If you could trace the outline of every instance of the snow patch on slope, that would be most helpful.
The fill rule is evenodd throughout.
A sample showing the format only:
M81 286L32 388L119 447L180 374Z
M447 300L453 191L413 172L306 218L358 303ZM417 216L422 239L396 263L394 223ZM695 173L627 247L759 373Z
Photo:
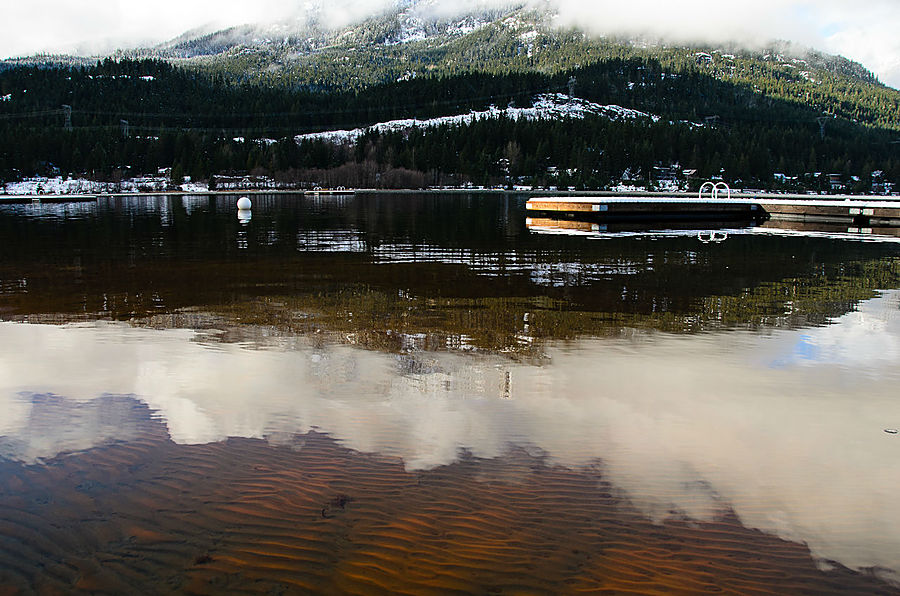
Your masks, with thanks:
M473 15L467 15L454 19L443 19L434 13L433 7L427 3L413 5L397 15L399 29L395 36L385 40L384 45L399 45L423 41L442 36L461 37L469 34L485 26L490 22L486 19Z
M413 118L396 120L380 123L364 128L318 132L295 136L297 143L305 141L323 141L336 144L347 144L354 143L367 132L387 133L450 126L466 125L479 120L504 117L514 120L582 119L588 116L600 116L615 120L625 120L648 119L656 123L661 117L636 110L616 105L602 105L560 93L538 95L530 108L518 108L514 107L500 108L494 106L482 111L474 111L467 114L455 115L422 120Z

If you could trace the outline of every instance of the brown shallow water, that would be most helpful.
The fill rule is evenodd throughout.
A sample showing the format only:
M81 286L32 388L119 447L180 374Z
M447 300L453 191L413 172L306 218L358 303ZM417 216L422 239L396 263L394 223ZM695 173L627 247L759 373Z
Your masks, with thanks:
M900 593L900 457L900 401L900 254L890 242L863 242L827 231L772 236L765 230L730 230L724 242L675 231L566 236L529 232L520 199L384 196L318 200L259 197L251 222L242 225L222 199L168 198L0 209L0 512L0 594L131 593L443 593L488 594L625 593Z
M838 566L823 572L804 545L745 528L731 511L701 524L679 519L656 524L620 497L598 469L589 466L575 469L553 465L540 455L514 449L497 458L483 459L462 455L457 462L428 471L408 472L399 460L351 452L320 433L298 434L275 448L261 440L232 439L216 444L179 446L166 439L164 425L148 420L138 437L128 443L101 447L45 466L21 468L4 465L5 486L0 490L3 581L7 593L33 589L41 593L91 592L282 593L298 591L365 593L558 593L562 592L659 593L897 593L867 573L855 573ZM136 403L116 406L142 409Z

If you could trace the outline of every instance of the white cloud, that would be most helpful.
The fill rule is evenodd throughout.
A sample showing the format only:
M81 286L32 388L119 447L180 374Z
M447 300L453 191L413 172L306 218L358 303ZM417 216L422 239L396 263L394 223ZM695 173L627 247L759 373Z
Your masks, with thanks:
M703 41L751 43L764 43L772 39L807 37L804 31L794 28L789 17L791 13L790 2L780 2L773 0L761 0L757 2L724 2L712 3L702 0L683 0L679 2L662 2L658 0L632 0L626 3L609 0L594 1L586 0L558 0L560 22L569 25L578 25L599 33L620 33L646 35L680 42Z
M873 20L867 23L858 23L848 24L844 29L827 37L821 47L827 51L841 54L860 62L878 75L881 81L900 90L900 38L897 34L897 25L900 21L900 9L897 14L892 15L890 20Z
M825 51L840 54L860 62L873 71L887 84L900 88L900 37L895 32L900 19L900 4L894 0L863 0L851 3L841 0L788 0L726 1L711 3L701 0L685 0L677 3L658 0L632 0L626 3L609 0L558 0L560 22L567 25L578 25L598 33L619 33L647 35L677 42L734 42L744 45L759 45L775 39L789 40Z
M900 21L900 4L894 0L861 0L851 3L841 0L758 0L754 2L687 0L676 2L657 0L530 0L540 5L556 5L562 24L577 24L595 32L648 34L676 41L735 41L745 44L762 43L772 39L786 39L856 59L877 73L888 84L900 87L900 36L896 36L896 26ZM2 1L0 17L7 26L0 40L0 57L23 55L44 51L92 53L123 47L135 47L169 40L192 28L208 25L217 27L285 19L304 11L316 11L324 24L342 26L387 9L393 0L320 0L286 3L275 0L240 1L232 0L158 0L152 3L138 3L121 0L91 0L77 3L46 0L24 2ZM427 8L436 14L449 16L470 8L510 4L508 0L464 0L460 2L433 0Z
M263 22L287 18L296 13L297 7L273 0L256 0L252 2L236 2L232 0L220 2L160 0L150 3L128 2L124 0L92 0L88 2L70 3L57 0L33 0L29 2L9 3L0 10L0 18L10 25L0 41L0 56L18 56L42 51L91 53L109 51L116 48L129 48L158 43L175 37L192 28L207 26L219 28L246 23Z

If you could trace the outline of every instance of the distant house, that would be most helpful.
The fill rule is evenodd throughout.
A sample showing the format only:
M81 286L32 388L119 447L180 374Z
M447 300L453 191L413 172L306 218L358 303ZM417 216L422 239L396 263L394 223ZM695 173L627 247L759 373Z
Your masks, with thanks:
M881 180L877 181L873 181L872 186L871 192L874 194L884 195L888 195L892 193L894 188L893 183Z
M874 194L886 195L891 193L893 189L893 185L891 183L884 181L884 172L881 170L877 170L872 172L871 176L872 180L871 192Z
M639 167L633 169L630 167L625 169L622 175L622 181L631 182L639 180L643 178L643 175Z
M775 182L782 183L796 182L799 178L796 176L789 176L783 173L773 173L773 179Z
M675 167L653 166L651 175L654 180L662 182L673 182L677 180L677 171Z
M847 188L847 184L843 180L841 174L828 174L828 180L831 191L845 191Z

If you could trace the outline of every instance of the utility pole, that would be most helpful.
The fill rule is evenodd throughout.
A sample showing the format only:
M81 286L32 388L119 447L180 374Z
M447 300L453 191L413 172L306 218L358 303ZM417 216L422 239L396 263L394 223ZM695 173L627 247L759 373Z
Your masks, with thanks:
M63 110L65 118L64 127L66 131L72 131L72 124L71 120L72 112L72 105L61 105Z
M816 119L820 127L820 138L824 140L825 132L825 125L828 119L824 114Z

